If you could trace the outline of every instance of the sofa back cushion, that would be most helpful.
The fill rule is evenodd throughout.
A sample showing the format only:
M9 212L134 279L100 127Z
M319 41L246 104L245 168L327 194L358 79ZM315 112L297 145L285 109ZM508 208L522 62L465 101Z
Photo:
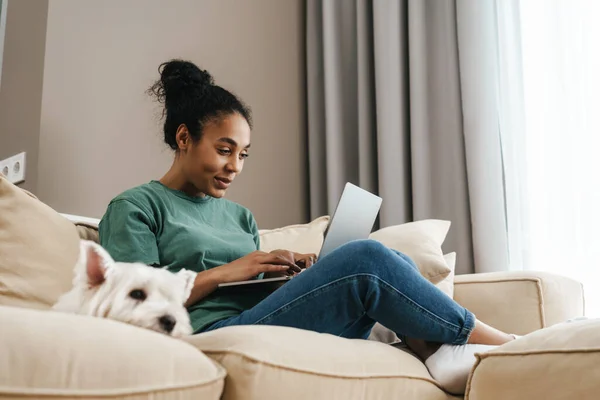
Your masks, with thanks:
M324 238L324 233L329 223L330 216L321 216L306 224L300 224L290 225L274 229L263 229L259 230L260 238L260 250L267 252L280 249L283 249L299 253L310 254L319 254Z
M73 277L73 271L79 251L79 239L75 226L55 211L31 195L11 183L0 174L0 305L5 305L41 309L47 309L55 303L59 296L70 289Z
M449 221L431 219L413 222L387 227L372 233L370 238L381 242L391 248L402 252L411 257L424 277L436 285L444 282L443 290L451 296L451 288L447 287L448 283L453 283L453 276L448 279L452 271L445 258L441 247L447 235L450 225ZM277 249L285 249L301 253L319 253L324 239L324 235L330 220L329 216L322 216L309 223L286 226L281 228L269 230L260 230L261 240L261 250L268 252Z

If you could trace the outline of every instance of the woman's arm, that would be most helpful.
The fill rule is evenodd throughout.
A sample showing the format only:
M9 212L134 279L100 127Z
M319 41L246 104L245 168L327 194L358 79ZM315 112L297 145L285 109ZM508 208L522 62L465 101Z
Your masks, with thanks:
M194 281L194 285L186 302L185 305L187 307L197 302L216 290L220 283L224 283L248 280L264 272L273 272L290 270L298 273L301 269L295 264L293 260L286 256L259 251L255 251L233 262L198 273Z
M110 203L99 225L99 237L101 245L111 256L116 262L141 262L148 265L158 265L160 260L155 233L157 229L157 223L154 215L145 212L140 204L129 199L117 199Z
M215 291L220 283L223 283L222 278L219 277L220 274L219 267L214 268L197 273L191 292L185 304L187 308Z

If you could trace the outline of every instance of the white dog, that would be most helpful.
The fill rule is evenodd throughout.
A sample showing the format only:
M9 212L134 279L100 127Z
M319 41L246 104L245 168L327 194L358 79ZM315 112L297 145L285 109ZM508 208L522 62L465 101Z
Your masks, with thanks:
M193 271L183 270L175 274L164 269L150 267L139 263L125 263L115 262L103 248L94 242L81 240L80 245L80 252L74 273L73 288L59 298L58 302L53 306L54 310L111 319L160 332L175 337L181 337L192 333L188 312L183 305L189 296L196 275Z

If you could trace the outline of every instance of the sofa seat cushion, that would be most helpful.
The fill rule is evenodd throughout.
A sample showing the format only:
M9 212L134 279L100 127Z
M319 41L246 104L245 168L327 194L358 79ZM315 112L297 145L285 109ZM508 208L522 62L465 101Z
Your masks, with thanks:
M225 373L224 369L187 343L152 331L109 320L50 311L0 306L0 395L0 399L10 398L29 399L126 399L130 400L147 399L161 400L174 399L220 399Z
M478 356L478 360L471 375L465 399L476 400L501 400L542 399L547 400L570 399L597 399L600 394L600 320L589 320L579 322L563 323L537 331L512 342L508 343L493 351Z
M439 388L428 372L424 364L413 355L388 345L372 341L344 339L336 336L286 327L256 325L227 327L192 336L186 340L226 368L228 374L226 379L223 399L242 399L249 400L286 398L291 399L391 399L446 399L451 398Z

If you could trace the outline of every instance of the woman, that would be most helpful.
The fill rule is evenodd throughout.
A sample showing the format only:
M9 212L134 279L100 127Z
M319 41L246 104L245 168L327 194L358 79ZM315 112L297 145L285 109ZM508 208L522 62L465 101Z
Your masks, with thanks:
M186 304L196 333L233 325L263 324L289 326L352 338L366 338L376 321L395 331L426 364L434 378L450 392L462 394L475 353L514 340L514 336L504 333L484 324L422 277L411 259L374 241L356 241L345 245L316 262L316 256L280 250L269 253L260 252L257 224L248 209L222 198L242 169L250 150L251 126L250 110L232 93L214 83L209 73L186 61L173 60L159 66L160 78L149 90L164 106L164 140L175 152L173 164L161 179L130 189L112 200L100 224L101 243L117 261L136 262L167 267L174 272L184 268L198 272L191 294ZM247 280L262 275L296 274L302 267L308 269L272 293L257 290L240 292L216 290L219 283Z

